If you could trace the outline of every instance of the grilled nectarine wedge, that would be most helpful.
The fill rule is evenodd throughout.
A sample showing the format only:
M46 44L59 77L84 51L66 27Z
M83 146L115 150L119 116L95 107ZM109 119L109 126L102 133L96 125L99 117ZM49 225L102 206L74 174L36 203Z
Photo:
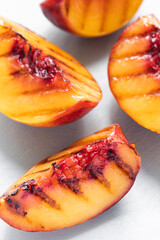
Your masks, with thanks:
M51 43L42 38L19 25L12 23L0 17L0 112L17 121L34 126L55 126L67 123L77 119L83 116L98 104L102 96L99 86L87 70L77 61L69 55Z
M119 39L115 44L111 52L109 63L109 77L110 87L114 96L121 107L124 111L138 123L144 127L153 131L160 133L160 77L159 73L160 67L160 22L152 15L141 17L128 27L126 29L122 34Z
M115 124L77 142L65 150L42 161L31 169L14 184L9 189L0 199L0 217L5 221L12 226L25 231L46 231L64 228L72 226L88 220L98 215L119 201L129 190L133 184L140 167L140 157L137 152L134 145L130 144L122 133L120 126Z
M137 10L142 2L142 0L110 0L45 0L41 5L42 10L45 16L52 22L59 27L67 31L81 36L88 37L96 37L106 35L115 31L120 28L124 25L130 20Z

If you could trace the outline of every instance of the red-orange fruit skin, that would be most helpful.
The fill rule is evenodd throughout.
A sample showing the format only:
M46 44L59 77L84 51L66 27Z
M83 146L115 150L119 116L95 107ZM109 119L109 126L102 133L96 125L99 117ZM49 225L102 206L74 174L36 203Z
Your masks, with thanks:
M67 24L68 20L61 14L60 15L61 7L62 3L63 5L64 0L48 0L44 2L40 5L43 12L46 17L57 26L61 28L62 28L67 31L71 32L73 31L69 28L69 24Z

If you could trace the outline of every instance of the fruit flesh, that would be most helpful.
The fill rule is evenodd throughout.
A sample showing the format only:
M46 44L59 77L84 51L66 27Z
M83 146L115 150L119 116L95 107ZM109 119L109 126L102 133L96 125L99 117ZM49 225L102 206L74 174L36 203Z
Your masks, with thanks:
M120 28L128 22L137 10L142 2L142 0L119 0L121 1L113 0L69 0L45 0L41 5L42 10L45 16L52 22L59 27L65 30L78 35L86 37L96 37L105 35L113 32Z
M0 199L0 217L5 221L12 226L25 231L46 231L64 228L72 226L88 220L98 215L119 201L129 190L133 184L140 167L140 157L137 152L134 145L130 144L125 137L122 132L119 125L113 125L77 142L65 150L46 159L35 166L30 170L15 183L8 190Z
M55 126L67 123L75 120L83 116L98 104L102 96L101 90L96 82L87 70L77 61L69 55L51 43L42 38L19 25L10 22L0 17L1 22L0 27L0 90L0 111L9 117L20 122L35 126Z
M159 73L160 65L159 55L160 51L160 26L159 22L153 15L149 15L140 18L128 27L127 27L113 47L110 57L108 70L109 74L109 81L111 90L117 101L124 111L138 123L143 126L153 131L160 133L160 99L159 95L160 83Z

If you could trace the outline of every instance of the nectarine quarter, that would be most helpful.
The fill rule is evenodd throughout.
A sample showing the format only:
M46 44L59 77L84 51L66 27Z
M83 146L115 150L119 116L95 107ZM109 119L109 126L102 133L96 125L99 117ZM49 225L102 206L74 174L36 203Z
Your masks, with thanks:
M26 231L46 231L65 228L75 225L88 220L98 215L119 201L129 190L133 184L140 168L140 157L137 152L134 145L130 144L122 132L119 125L115 124L96 133L78 141L63 151L45 159L31 169L15 183L8 190L0 199L0 217L9 224L14 227Z
M41 5L42 10L45 16L53 23L59 27L71 33L85 37L96 37L106 35L115 31L120 28L124 25L130 20L137 10L142 2L142 0L82 0L45 0Z
M0 112L19 122L35 126L47 127L50 126L55 126L71 122L83 116L100 102L102 95L101 90L99 86L85 67L82 66L79 62L59 48L36 34L21 26L6 20L4 18L0 18Z
M150 15L141 17L136 21L126 28L120 37L118 41L114 45L110 55L109 66L109 81L111 90L117 101L123 110L138 123L144 127L153 131L160 133L160 61L160 24L158 20L152 15Z

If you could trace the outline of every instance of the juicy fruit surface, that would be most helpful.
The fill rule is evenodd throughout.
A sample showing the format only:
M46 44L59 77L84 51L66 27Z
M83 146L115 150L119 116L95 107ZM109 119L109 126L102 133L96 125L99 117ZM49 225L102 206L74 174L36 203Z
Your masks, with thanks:
M0 17L1 22L0 27L0 107L0 111L9 117L20 122L36 126L54 126L64 124L80 118L98 104L102 96L101 90L96 82L87 70L77 61L69 55L51 43L42 38L19 25L10 22Z
M53 23L67 31L86 37L91 37L102 36L113 32L121 27L127 23L135 13L142 2L142 0L118 0L120 1L114 0L70 0L45 0L41 5L42 10L46 17Z
M109 81L111 90L117 101L124 111L138 123L143 126L153 131L160 133L160 79L159 75L160 67L160 26L159 22L153 15L149 15L140 18L128 27L126 29L122 34L119 39L115 44L111 52L109 63Z
M12 226L25 231L45 231L66 228L85 221L96 216L104 211L120 200L130 189L140 169L140 157L137 152L134 145L130 144L125 137L122 132L119 125L113 125L96 133L77 142L65 150L46 159L35 166L30 170L15 183L8 190L0 199L0 217L5 221Z

